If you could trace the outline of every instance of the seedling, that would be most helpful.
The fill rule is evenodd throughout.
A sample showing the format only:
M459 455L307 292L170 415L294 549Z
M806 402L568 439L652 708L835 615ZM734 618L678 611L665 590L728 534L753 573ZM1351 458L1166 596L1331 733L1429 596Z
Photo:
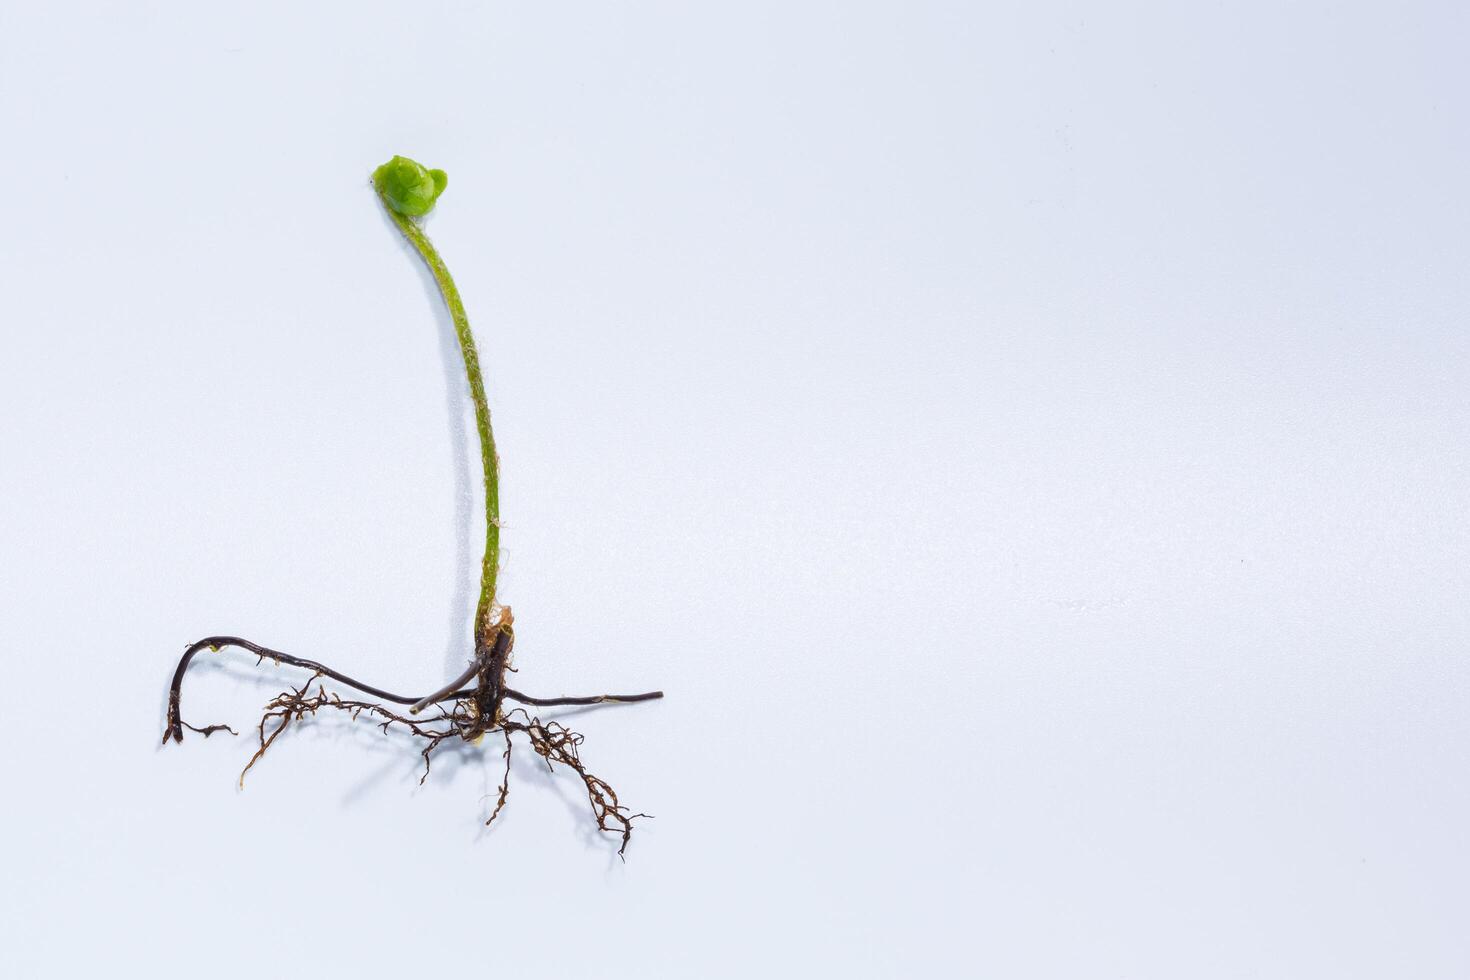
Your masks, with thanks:
M578 754L583 737L554 720L543 721L523 707L506 708L506 702L533 707L629 703L662 698L661 690L639 694L540 698L524 694L506 685L514 639L512 609L495 601L499 553L499 467L477 349L461 299L447 267L414 218L429 213L447 185L446 174L398 155L375 170L371 181L388 214L430 269L451 315L462 354L475 415L483 468L486 533L480 592L472 626L473 658L464 672L439 690L425 696L400 696L362 682L316 661L295 657L236 636L210 636L188 645L172 677L163 742L182 741L185 728L203 735L235 730L223 725L193 726L183 721L180 712L181 684L192 659L201 651L237 647L255 655L257 665L268 661L309 671L305 682L276 696L267 704L258 728L258 747L240 775L240 782L287 728L325 709L343 710L354 720L365 715L384 731L399 730L424 741L422 783L429 775L432 752L452 738L478 744L487 733L502 735L504 767L497 799L485 823L493 823L508 799L513 734L523 734L551 771L558 765L571 769L583 782L599 829L620 835L619 856L625 853L635 819L648 815L629 812L608 783L587 771ZM325 687L324 678L354 689L376 700L345 699ZM401 714L384 703L408 707Z

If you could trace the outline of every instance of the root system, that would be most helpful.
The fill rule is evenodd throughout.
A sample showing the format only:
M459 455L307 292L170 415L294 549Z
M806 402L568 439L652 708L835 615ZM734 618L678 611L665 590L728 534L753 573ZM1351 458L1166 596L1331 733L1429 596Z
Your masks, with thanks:
M635 821L650 815L632 812L622 804L612 786L586 769L579 752L584 737L554 720L543 721L522 707L503 708L507 700L530 706L588 705L637 702L662 698L662 691L630 695L608 695L536 698L505 686L514 637L508 616L479 644L474 662L464 676L444 690L422 698L398 695L364 683L315 661L300 658L233 636L207 637L187 647L172 678L163 742L182 742L185 729L207 736L219 730L237 734L226 725L193 726L181 720L181 683L194 656L202 650L218 651L231 645L256 654L258 666L268 661L313 672L302 685L279 694L267 704L257 729L258 747L240 774L240 783L288 728L326 709L346 712L354 721L365 716L386 734L396 729L422 741L423 783L430 773L434 751L453 738L474 744L490 733L502 734L504 767L495 803L485 823L492 824L508 801L513 735L522 734L553 773L558 765L575 773L583 784L599 830L620 836L619 857L625 855ZM348 699L326 688L328 678L378 700ZM411 706L407 713L396 713L388 704ZM433 708L427 716L417 714L424 706ZM474 687L460 687L473 678Z

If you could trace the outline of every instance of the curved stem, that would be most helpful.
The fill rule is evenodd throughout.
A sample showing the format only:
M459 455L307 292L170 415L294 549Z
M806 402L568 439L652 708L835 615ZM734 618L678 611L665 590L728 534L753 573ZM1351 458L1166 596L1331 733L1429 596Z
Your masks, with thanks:
M464 307L451 275L439 254L417 223L394 210L384 198L384 208L403 234L419 253L432 273L449 310L462 353L475 412L484 473L486 541L482 565L481 588L475 617L474 636L477 641L488 628L495 599L499 544L499 503L498 482L499 468L484 385L476 346Z

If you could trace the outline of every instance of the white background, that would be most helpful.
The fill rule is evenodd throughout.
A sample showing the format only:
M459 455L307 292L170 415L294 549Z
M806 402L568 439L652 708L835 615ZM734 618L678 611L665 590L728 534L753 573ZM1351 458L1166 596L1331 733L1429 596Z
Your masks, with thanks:
M12 975L340 976L353 972L518 976L1464 977L1469 970L1470 621L1467 16L1461 3L662 3L42 4L7 0L0 9L0 541L5 683L0 940ZM504 598L517 611L519 687L543 695L664 687L665 702L573 714L589 765L645 811L624 865L591 824L574 779L547 776L522 748L502 820L483 831L499 752L447 751L422 789L414 744L335 717L283 737L238 792L248 735L159 748L166 682L186 641L233 631L399 690L427 691L466 662L481 531L473 431L454 339L427 275L381 214L366 177L393 152L448 170L450 187L426 226L458 278L484 353L504 468ZM301 676L229 652L189 675L185 716L249 729L268 697Z

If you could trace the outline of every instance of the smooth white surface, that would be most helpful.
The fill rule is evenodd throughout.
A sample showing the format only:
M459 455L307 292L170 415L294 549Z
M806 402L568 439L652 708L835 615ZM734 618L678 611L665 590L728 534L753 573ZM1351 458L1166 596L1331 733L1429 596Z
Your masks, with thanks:
M248 4L6 4L0 10L0 303L0 593L5 599L1 942L11 975L339 976L354 972L518 976L1464 977L1467 973L1470 383L1466 15L1462 4ZM655 820L640 825L624 866L594 832L574 781L540 773L522 748L502 821L482 834L499 754L446 753L422 790L412 744L330 720L282 739L238 793L247 737L158 748L167 676L187 640L233 631L406 691L428 690L463 665L479 554L474 439L453 338L427 276L378 212L366 174L395 151L447 168L451 184L428 228L459 280L485 355L504 467L505 597L518 614L518 686L547 694L666 688L664 703L576 714L588 763ZM231 654L189 676L186 716L249 728L266 698L297 677Z

